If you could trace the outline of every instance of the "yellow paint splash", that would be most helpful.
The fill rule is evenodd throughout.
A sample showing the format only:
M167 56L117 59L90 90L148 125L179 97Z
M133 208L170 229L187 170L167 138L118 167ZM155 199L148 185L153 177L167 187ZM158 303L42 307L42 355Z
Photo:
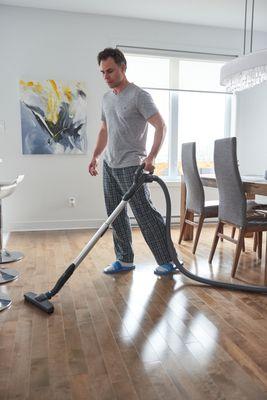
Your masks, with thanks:
M50 83L55 93L58 98L59 100L61 96L61 95L56 83L54 80L49 80Z
M55 125L58 120L59 114L60 99L59 101L58 97L52 92L51 91L48 95L47 104L47 109L46 116L47 120L54 123Z
M53 80L48 80L52 88L52 91L51 88L48 92L47 97L47 103L46 116L47 120L55 124L57 123L59 115L59 110L62 97L61 93L55 81Z
M43 89L43 87L41 83L39 82L34 82L32 81L26 82L22 80L19 81L20 85L25 88L31 88L33 92L38 93L38 94L42 93Z
M63 86L63 91L66 97L70 104L70 102L71 102L73 98L71 90L71 88L67 86Z

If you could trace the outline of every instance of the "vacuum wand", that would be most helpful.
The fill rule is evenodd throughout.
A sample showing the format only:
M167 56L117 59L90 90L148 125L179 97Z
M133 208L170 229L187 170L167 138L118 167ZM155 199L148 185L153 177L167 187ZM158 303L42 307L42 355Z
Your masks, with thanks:
M28 292L24 294L24 300L34 305L43 311L49 314L53 313L54 309L53 304L49 300L56 295L59 291L65 284L70 277L98 241L105 233L111 224L125 207L130 199L134 195L147 179L148 174L143 173L143 169L145 164L141 164L137 169L134 176L134 180L133 184L129 190L125 193L120 203L87 244L78 256L70 265L66 270L60 277L53 288L49 291L44 293L39 294L39 295L33 292Z
M125 207L128 201L122 200L107 220L99 229L83 249L79 255L70 265L58 280L53 288L49 291L45 293L38 295L35 293L29 292L24 294L25 300L31 303L47 313L53 313L54 309L53 304L49 300L59 292L59 291L65 284L79 265L87 255L97 242L105 233L113 221Z

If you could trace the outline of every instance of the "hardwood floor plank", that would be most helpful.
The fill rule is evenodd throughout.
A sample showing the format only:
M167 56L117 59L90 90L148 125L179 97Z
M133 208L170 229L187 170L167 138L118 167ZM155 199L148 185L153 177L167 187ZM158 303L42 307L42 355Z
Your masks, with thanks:
M94 389L91 388L88 383L88 375L84 374L80 374L82 375L78 375L72 376L71 381L71 386L72 398L76 400L96 400L96 395Z
M118 400L126 400L124 399L131 400L137 400L138 398L137 394L135 390L131 381L132 380L125 380L127 381L115 382L113 384L114 391Z

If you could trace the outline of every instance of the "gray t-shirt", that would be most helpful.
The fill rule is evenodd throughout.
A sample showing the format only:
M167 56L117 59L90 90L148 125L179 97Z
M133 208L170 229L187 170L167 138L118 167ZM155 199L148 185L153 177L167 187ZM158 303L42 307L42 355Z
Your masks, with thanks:
M108 140L106 150L104 155L104 159L111 168L120 168L139 165L146 156L146 142L148 125L147 120L158 112L158 110L149 94L131 82L126 86L122 92L116 94L112 91L107 92L103 97L102 108L102 120L107 124Z

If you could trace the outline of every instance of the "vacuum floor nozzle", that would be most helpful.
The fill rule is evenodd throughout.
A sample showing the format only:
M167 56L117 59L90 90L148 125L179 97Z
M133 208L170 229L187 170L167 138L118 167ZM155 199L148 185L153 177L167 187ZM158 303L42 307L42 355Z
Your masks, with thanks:
M38 295L38 294L31 292L29 292L24 294L25 301L26 301L34 305L43 311L49 314L53 313L54 309L54 305L48 300L47 299L42 301L38 300L37 301Z

